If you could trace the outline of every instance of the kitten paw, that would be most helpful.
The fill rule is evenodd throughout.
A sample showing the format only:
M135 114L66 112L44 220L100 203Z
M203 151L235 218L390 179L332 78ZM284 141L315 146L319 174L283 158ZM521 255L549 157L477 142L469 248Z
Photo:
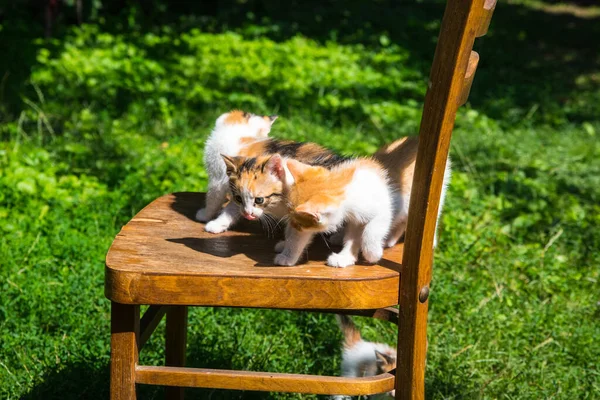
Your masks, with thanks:
M281 253L285 247L285 240L281 240L275 245L274 250L277 253Z
M380 260L383 255L383 248L381 247L377 247L375 248L363 249L363 256L368 263L375 263Z
M217 221L214 220L209 222L205 225L205 231L210 233L214 233L215 234L224 232L228 229L229 225L225 225Z
M200 222L207 222L209 219L209 217L206 212L206 208L203 208L198 210L195 216L196 220Z
M328 257L327 261L327 265L334 267L343 268L350 266L355 264L356 260L352 255L347 254L333 253Z
M390 248L394 246L395 246L398 241L397 239L387 239L385 245L386 248Z
M279 254L275 257L274 262L275 265L289 266L293 266L295 265L297 260L294 260L288 256L283 254Z

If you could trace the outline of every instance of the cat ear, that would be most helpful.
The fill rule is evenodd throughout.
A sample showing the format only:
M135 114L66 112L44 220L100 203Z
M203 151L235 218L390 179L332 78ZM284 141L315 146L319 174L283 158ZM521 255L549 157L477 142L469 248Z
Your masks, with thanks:
M378 365L389 365L394 363L394 358L387 354L380 352L377 350L375 350L376 359Z
M311 169L311 167L298 161L292 159L288 159L286 163L287 167L295 181L296 181L310 169Z
M267 116L264 118L268 118L270 122L271 126L278 118L278 115L270 115L272 116Z
M238 169L239 157L231 157L221 154L226 166L226 173L228 177L232 175L233 174L237 173Z
M262 170L264 173L265 169L270 173L277 177L279 180L284 181L285 177L285 170L283 164L283 159L279 154L275 154L267 160L263 165Z
M295 213L303 218L311 221L316 224L319 223L320 219L320 213L316 212L304 204L303 204L295 208Z

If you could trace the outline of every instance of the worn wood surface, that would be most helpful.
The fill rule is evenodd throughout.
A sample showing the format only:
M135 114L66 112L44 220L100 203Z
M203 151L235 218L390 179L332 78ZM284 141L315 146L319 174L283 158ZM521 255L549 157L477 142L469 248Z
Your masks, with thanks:
M165 366L185 367L186 354L187 332L187 324L188 308L185 306L172 306L168 308L166 323L166 339ZM166 398L169 400L183 400L184 396L184 389L181 387L168 387L166 390Z
M260 372L168 367L152 366L137 366L136 371L136 381L144 384L174 386L214 388L219 389L304 393L333 395L337 394L360 395L381 393L392 390L394 386L394 375L386 373L377 376L354 378Z
M231 231L216 235L204 232L202 224L193 220L192 216L204 202L204 193L176 193L161 197L146 207L127 224L116 237L107 255L106 264L105 294L109 299L128 304L193 305L309 309L317 308L376 309L397 304L400 262L403 248L401 244L387 250L378 265L360 265L344 268L333 268L325 265L325 261L331 250L320 236L308 249L308 260L295 267L273 266L275 238L268 238L258 223L245 221Z
M148 308L141 319L140 326L140 333L138 343L138 351L141 351L143 347L154 331L167 311L167 307L163 306L159 306L153 305Z
M426 95L420 130L420 137L404 250L399 302L400 308L399 319L398 358L396 386L396 399L424 399L424 380L427 340L426 336L428 303L426 294L431 280L434 236L441 190L451 134L454 125L457 108L470 87L478 60L476 53L471 53L475 37L486 32L493 9L491 0L449 0L444 15L430 76L429 88Z
M138 350L137 343L139 332L140 321L139 314L140 310L138 305L125 305L112 302L111 307L111 356L110 379L110 394L111 400L136 400L135 375L135 369L138 359Z

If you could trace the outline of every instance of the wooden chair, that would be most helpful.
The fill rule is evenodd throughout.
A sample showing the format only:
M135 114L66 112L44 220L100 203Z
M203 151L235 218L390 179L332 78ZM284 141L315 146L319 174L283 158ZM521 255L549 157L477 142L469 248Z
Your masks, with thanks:
M136 399L136 384L166 385L168 398L183 398L183 387L199 387L244 390L357 395L385 392L396 388L396 399L423 399L426 350L426 327L431 276L434 233L445 164L457 108L466 102L479 57L472 49L475 38L486 34L496 0L449 0L444 15L425 100L409 219L404 243L387 250L378 265L359 265L342 269L327 267L324 263L328 250L318 242L309 249L310 260L295 267L271 267L274 241L261 234L257 224L246 223L225 234L213 235L203 232L203 225L192 220L194 213L203 203L205 195L197 193L177 193L164 196L154 201L133 218L116 237L106 257L105 295L111 300L111 399ZM369 316L391 321L399 326L397 371L372 377L351 378L259 372L185 368L187 306L248 307L330 312ZM166 366L138 366L138 354L166 312ZM141 319L140 305L151 305Z

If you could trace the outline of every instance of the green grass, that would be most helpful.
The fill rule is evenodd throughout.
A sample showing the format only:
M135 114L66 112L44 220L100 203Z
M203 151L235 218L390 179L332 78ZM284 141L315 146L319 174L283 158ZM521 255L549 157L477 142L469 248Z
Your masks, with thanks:
M284 7L275 2L223 3L210 11L163 5L143 12L130 4L121 15L109 7L82 29L59 24L53 40L43 40L37 24L21 15L1 25L4 54L0 63L0 172L0 399L104 398L108 397L109 305L103 294L104 256L119 228L152 199L169 192L205 190L207 181L202 165L203 142L218 114L233 107L280 115L272 133L278 137L315 141L348 154L368 154L384 143L417 131L425 86L443 6L438 3L345 2L345 9L332 2L305 1ZM442 222L432 284L426 388L428 398L600 399L600 289L600 72L598 19L546 12L536 0L534 9L521 2L499 4L489 34L475 43L482 57L468 105L460 110L451 148L454 172ZM327 374L339 372L341 336L330 314L206 308L191 310L188 347L190 366ZM189 390L191 398L313 398L309 396ZM366 338L394 343L394 328L373 320L357 318ZM141 354L141 363L159 365L163 359L163 324ZM141 398L161 398L161 388L142 387Z

